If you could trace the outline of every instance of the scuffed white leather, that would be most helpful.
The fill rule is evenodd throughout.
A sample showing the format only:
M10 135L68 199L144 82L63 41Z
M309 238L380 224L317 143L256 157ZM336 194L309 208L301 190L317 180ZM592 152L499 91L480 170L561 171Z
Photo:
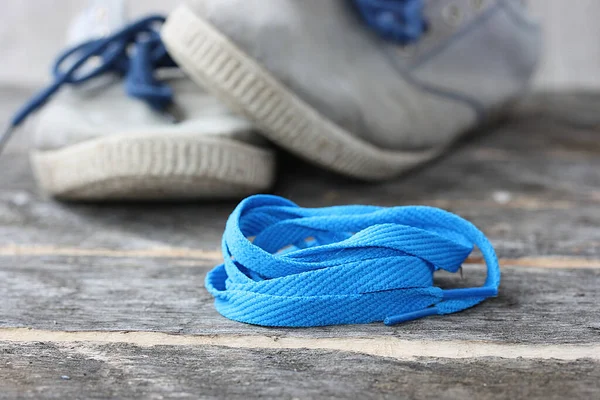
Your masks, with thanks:
M478 18L455 33L456 39L451 37L444 45L435 47L429 50L434 55L423 54L424 61L416 60L416 66L412 68L412 75L419 81L475 100L485 110L493 110L499 108L508 100L520 95L527 86L540 58L541 47L541 32L534 22L526 20L526 11L520 1L511 0L493 1L487 0L488 6ZM455 0L451 2L465 11L471 9L472 0ZM445 21L439 20L434 23L441 26ZM437 2L436 7L443 7L442 2ZM444 13L439 11L435 15L440 16Z
M446 144L477 123L478 103L485 109L494 108L520 92L532 74L539 55L539 29L522 29L508 20L507 11L501 7L493 11L498 17L481 19L486 10L507 0L483 0L484 11L471 12L474 2L469 0L427 0L426 9L432 25L438 24L442 10L451 2L466 10L460 26L440 25L414 49L403 49L396 44L384 41L364 24L348 0L191 0L190 4L195 13L212 24L301 98L334 122L352 134L385 149L402 150L431 148ZM454 42L446 50L433 54L447 42ZM413 69L419 58L427 58L428 62ZM414 50L414 55L406 54Z
M56 149L87 140L114 135L125 135L133 133L160 134L188 133L196 135L209 135L238 140L258 145L264 145L265 141L255 133L251 124L246 120L233 114L226 107L187 78L175 78L168 81L175 93L175 103L185 119L175 125L166 117L152 110L143 102L126 96L121 79L107 78L89 82L83 87L66 89L49 102L38 114L34 125L36 148L42 150Z
M246 120L230 112L225 106L184 76L181 71L163 70L157 72L165 77L175 94L175 105L184 118L180 123L174 124L165 116L154 111L142 101L128 97L125 93L122 80L116 76L106 76L94 79L80 86L64 88L43 107L34 118L34 143L37 150L52 150L93 139L115 135L124 135L138 133L153 135L183 133L218 136L264 146L267 142L256 134L251 124ZM113 32L127 23L126 5L124 0L90 0L87 7L74 20L68 30L67 42L72 45Z

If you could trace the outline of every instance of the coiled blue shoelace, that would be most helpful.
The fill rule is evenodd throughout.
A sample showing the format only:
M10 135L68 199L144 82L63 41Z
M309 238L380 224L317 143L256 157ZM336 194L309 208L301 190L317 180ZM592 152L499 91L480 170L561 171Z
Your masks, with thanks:
M415 206L389 208L357 205L309 209L300 207L288 200L276 196L256 195L242 201L228 219L222 242L224 262L208 273L205 282L206 288L215 298L215 306L221 314L233 320L265 326L301 327L340 324L368 323L382 320L388 325L432 315L453 313L473 306L497 294L500 278L499 265L493 248L483 233L469 222L451 213L431 207ZM432 285L434 272L440 269L456 273L475 245L480 249L487 264L487 278L483 287L445 290Z
M146 102L150 107L159 112L163 112L172 104L173 94L172 89L154 77L154 70L161 67L175 67L175 64L168 54L160 38L157 26L165 22L165 16L153 15L138 20L109 36L84 42L68 49L58 56L52 68L53 82L27 102L13 117L8 128L0 138L0 153L13 131L33 112L41 107L64 85L76 86L106 73L116 73L125 77L124 82L125 90L128 95Z
M421 37L427 28L424 16L424 5L422 0L354 0L357 8L367 25L377 32L383 38L404 44L408 44L417 40Z

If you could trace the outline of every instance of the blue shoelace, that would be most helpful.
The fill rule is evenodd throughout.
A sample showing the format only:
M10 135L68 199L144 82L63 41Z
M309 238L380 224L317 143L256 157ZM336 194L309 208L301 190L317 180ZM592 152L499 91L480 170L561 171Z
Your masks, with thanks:
M265 326L299 327L363 323L382 321L390 325L431 315L454 313L473 306L497 294L500 278L499 265L493 248L483 233L469 222L451 213L431 207L413 206L389 208L357 205L309 209L300 207L288 200L276 196L256 195L242 201L228 219L222 242L224 262L208 273L205 282L206 288L215 298L215 306L221 314L233 320ZM433 274L440 269L456 273L475 245L480 249L487 264L487 278L483 287L444 290L433 285Z
M383 38L397 42L401 44L407 44L418 40L423 34L427 28L424 16L424 7L423 0L354 0L357 8L367 25L379 34Z
M13 131L32 113L41 107L64 85L76 86L99 76L109 73L116 73L125 77L124 82L125 90L128 95L146 102L151 108L159 112L165 112L174 99L172 89L154 77L155 69L163 67L175 67L175 64L168 54L160 38L157 26L166 21L164 16L153 15L138 20L109 36L84 42L68 49L57 57L52 69L53 81L49 86L34 96L14 115L6 132L0 138L0 152Z

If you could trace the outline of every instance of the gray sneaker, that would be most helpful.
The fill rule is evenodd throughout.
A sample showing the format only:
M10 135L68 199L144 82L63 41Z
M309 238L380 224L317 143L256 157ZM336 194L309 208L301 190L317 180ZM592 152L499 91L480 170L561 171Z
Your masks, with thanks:
M158 36L153 22L125 26L123 0L98 0L78 17L71 28L69 44L88 43L72 54L76 60L81 53L87 64L69 77L69 83L94 68L108 66L113 73L104 73L64 89L47 102L34 119L35 148L31 156L34 171L43 190L52 196L72 200L159 200L240 197L269 189L275 178L275 153L247 120L230 112L223 104L197 86L178 69L149 66L153 61L131 55L140 50L139 43ZM113 40L94 62L87 52L96 45L88 39L112 34L117 28L132 31ZM170 94L171 106L162 110L153 107L165 90ZM121 59L111 65L108 60L112 50L124 45ZM152 59L164 49L158 39L147 55ZM35 98L25 109L25 115L37 107ZM139 68L130 75L131 68ZM162 20L158 17L148 21ZM118 70L122 64L125 71ZM55 79L60 80L60 72Z
M392 177L439 154L460 135L501 110L523 93L540 57L541 39L539 27L528 15L521 0L505 0L194 0L180 6L169 16L161 34L170 54L194 81L202 85L232 108L241 112L260 128L262 134L277 144L317 164L347 175L372 180Z

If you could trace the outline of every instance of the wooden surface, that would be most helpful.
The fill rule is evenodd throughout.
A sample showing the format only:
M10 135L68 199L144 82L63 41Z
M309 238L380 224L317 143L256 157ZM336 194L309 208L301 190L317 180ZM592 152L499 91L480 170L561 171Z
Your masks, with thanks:
M60 400L69 398L196 398L200 396L234 399L263 398L303 398L365 399L396 398L429 399L435 394L438 399L466 399L533 398L562 399L579 397L593 400L600 377L600 366L592 361L522 360L495 358L472 360L452 360L436 358L416 361L401 361L365 355L359 353L317 350L228 349L204 346L167 346L141 347L125 344L108 345L81 343L68 344L28 343L20 346L0 346L0 351L8 365L0 371L0 379L5 387L3 395L35 399L42 397Z
M325 174L287 157L276 192L306 206L358 203L387 205L424 204L446 208L468 218L486 232L495 246L504 269L500 296L466 312L444 317L432 317L390 328L380 324L302 329L269 329L232 322L218 315L202 285L206 271L219 261L219 240L225 221L236 202L164 204L63 204L46 199L38 193L27 162L28 135L20 134L0 158L0 379L0 398L196 398L434 398L489 399L512 398L598 398L600 392L600 96L590 93L538 95L525 103L511 119L458 145L449 155L396 181L377 185L360 183ZM476 254L465 267L464 279L440 275L436 281L443 286L466 286L481 283L485 272ZM0 116L3 121L25 93L5 89L0 95Z

